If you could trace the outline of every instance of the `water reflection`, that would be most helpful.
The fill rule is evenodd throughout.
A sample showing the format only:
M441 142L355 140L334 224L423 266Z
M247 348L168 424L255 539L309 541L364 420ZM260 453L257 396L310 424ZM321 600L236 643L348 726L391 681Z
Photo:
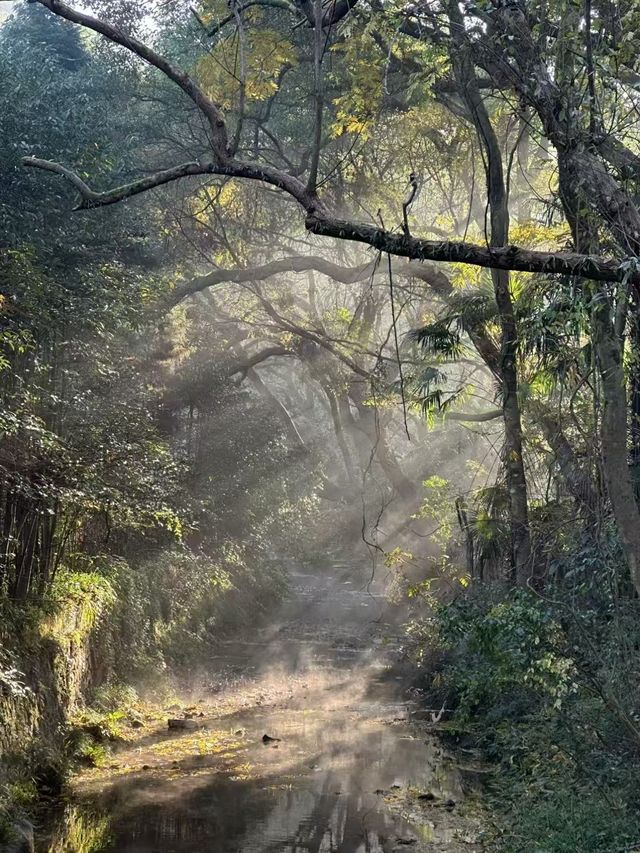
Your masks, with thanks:
M408 713L389 668L389 653L372 643L371 620L362 620L371 596L344 595L339 577L327 590L325 577L321 596L317 589L307 596L302 620L299 607L267 645L233 650L237 660L244 655L252 675L252 695L265 696L267 708L252 703L244 712L212 716L204 733L150 733L143 744L118 757L119 769L80 788L75 805L62 815L40 849L44 853L294 853L388 853L401 849L420 851L428 841L448 840L438 825L414 826L389 812L383 793L409 787L456 799L461 797L457 776L443 767L433 743L412 736L406 725L397 721ZM339 614L340 643L333 643L326 634L327 610ZM347 633L362 640L360 654L343 641ZM263 733L276 734L280 742L263 745ZM314 625L323 628L322 637L309 638Z

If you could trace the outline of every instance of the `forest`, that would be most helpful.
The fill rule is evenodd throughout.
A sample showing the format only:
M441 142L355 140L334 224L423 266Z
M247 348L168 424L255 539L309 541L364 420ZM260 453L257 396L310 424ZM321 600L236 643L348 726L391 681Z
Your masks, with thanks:
M640 7L635 0L187 0L0 0L0 852L5 853L196 853L388 853L406 849L422 853L622 853L640 849Z

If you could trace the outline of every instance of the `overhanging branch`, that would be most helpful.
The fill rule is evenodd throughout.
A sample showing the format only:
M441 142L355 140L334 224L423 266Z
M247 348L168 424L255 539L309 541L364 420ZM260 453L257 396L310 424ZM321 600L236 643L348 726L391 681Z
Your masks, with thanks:
M190 162L152 174L132 183L101 192L94 191L74 172L58 163L34 157L26 157L22 161L25 166L37 168L63 176L79 193L82 200L76 210L110 205L187 176L217 174L260 181L277 187L295 198L307 212L306 227L312 233L365 244L392 255L418 261L457 262L491 269L514 270L534 273L578 276L594 280L620 282L629 277L630 266L624 261L574 253L533 251L516 246L490 247L459 241L433 241L395 233L367 224L332 218L320 200L295 177L271 168L235 161L222 164ZM206 277L210 282L205 284L199 278L189 292L196 292L217 283L215 272ZM228 269L221 281L250 281L243 270L234 272L240 279L232 277ZM340 268L333 264L334 270L327 273L333 278ZM281 271L296 271L295 267L287 267L269 274ZM317 267L310 265L301 267L300 271Z
M212 166L195 162L186 163L164 170L155 173L128 184L119 186L107 191L99 192L92 189L73 171L58 163L34 157L26 157L22 159L23 165L51 172L62 176L77 190L81 197L81 202L73 209L80 210L111 205L131 197L148 191L154 188L189 176L201 175L210 173Z
M460 241L434 241L410 237L383 230L374 226L342 220L309 216L306 221L306 227L313 233L366 244L393 255L418 260L464 263L485 268L574 276L603 281L621 281L628 277L630 267L625 262L575 253L559 253L528 250L517 246L495 247L482 246Z
M573 253L534 251L515 246L491 247L456 241L433 241L395 233L371 225L335 218L315 192L293 175L261 164L236 160L231 157L224 120L221 112L191 77L148 46L113 25L71 7L59 0L36 0L57 15L101 34L111 41L127 49L163 73L184 91L205 116L211 129L213 161L209 163L187 163L146 177L127 185L99 193L93 190L76 174L62 165L32 157L25 160L25 164L59 174L71 183L82 196L81 208L109 205L188 175L213 174L259 181L276 187L296 200L305 212L307 229L316 234L365 244L389 254L418 261L457 262L492 269L575 276L601 281L621 281L629 279L630 271L637 278L628 262ZM347 11L355 0L344 0Z

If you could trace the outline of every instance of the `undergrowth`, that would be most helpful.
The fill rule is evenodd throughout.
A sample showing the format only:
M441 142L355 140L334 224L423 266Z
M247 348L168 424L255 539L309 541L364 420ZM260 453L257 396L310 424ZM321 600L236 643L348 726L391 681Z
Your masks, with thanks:
M511 853L609 853L634 849L640 844L640 605L619 586L616 555L591 546L577 546L571 555L555 560L545 595L493 585L473 585L452 602L434 605L433 616L412 625L417 647L427 673L431 701L453 710L444 730L459 743L481 747L494 769L486 788L486 798L494 823L487 837L488 848Z

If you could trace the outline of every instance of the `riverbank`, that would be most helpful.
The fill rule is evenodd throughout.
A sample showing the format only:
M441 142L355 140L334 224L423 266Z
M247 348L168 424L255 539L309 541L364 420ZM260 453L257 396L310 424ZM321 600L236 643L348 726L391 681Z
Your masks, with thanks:
M130 735L129 724L137 724L152 705L142 704L132 683L141 684L140 694L160 704L180 694L184 684L194 684L196 666L202 672L217 670L209 661L214 655L213 637L205 631L191 632L188 619L154 613L148 573L137 572L135 583L114 568L109 572L59 572L50 597L29 603L3 603L0 615L0 847L12 844L13 829L34 818L42 803L63 796L68 776L75 768L103 764L113 746ZM242 589L241 593L232 585L213 587L207 603L207 613L217 615L218 647L244 623L247 609L252 611L255 624L262 623L279 604L287 588L282 570L266 567L252 585L244 582L248 569L240 561L233 576Z
M357 850L365 838L370 850L388 852L408 846L419 852L473 853L482 849L479 840L481 829L474 797L469 798L453 757L410 718L415 703L400 696L392 665L373 659L363 667L355 656L345 662L340 646L328 654L334 661L316 661L317 646L298 673L276 668L239 680L211 698L191 699L181 707L173 705L150 712L141 727L130 730L126 742L117 744L104 766L84 770L73 779L68 809L54 820L37 849L54 853L64 850L69 823L75 833L82 818L85 837L94 839L85 850L125 851L248 851L283 850L294 844L298 850ZM184 720L185 729L168 729L167 718Z
M401 634L383 592L361 584L357 573L345 566L325 576L297 574L294 578L294 594L275 622L243 642L226 643L207 680L200 676L182 703L138 709L141 719L125 722L126 741L113 743L99 767L85 768L74 777L65 806L38 827L37 850L60 853L71 848L81 853L167 850L182 853L206 849L223 853L289 849L355 851L361 847L382 853L403 849L471 853L481 850L481 819L477 801L453 758L417 720L418 702L408 690L410 670L401 661ZM185 728L168 729L167 719L183 719Z
M610 611L606 622L600 617L603 609L592 589L574 597L571 611L562 605L565 593L550 586L544 598L531 592L478 586L449 604L435 605L427 621L414 634L416 652L421 654L424 695L431 708L444 708L437 728L451 748L483 760L483 800L490 818L486 825L488 845L505 853L607 853L640 849L640 777L638 760L640 741L637 712L626 711L634 696L640 612L637 601Z

